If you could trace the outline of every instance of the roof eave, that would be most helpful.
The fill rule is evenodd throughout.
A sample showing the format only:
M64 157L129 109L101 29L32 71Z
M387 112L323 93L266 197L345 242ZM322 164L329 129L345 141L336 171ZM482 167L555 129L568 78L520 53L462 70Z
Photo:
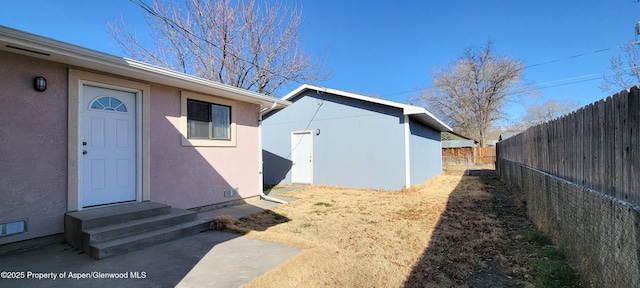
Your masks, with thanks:
M432 127L440 132L448 132L452 131L452 128L443 122L425 109L421 107L422 111L406 111L404 115L410 115L408 116L413 117L423 123Z
M0 25L0 50L61 63L73 66L122 76L176 87L197 92L204 93L251 103L258 104L263 108L270 107L275 103L277 108L282 108L292 104L287 101L235 87L174 71L135 60L116 56L28 33L6 27Z
M452 131L452 129L447 125L424 108L406 104L398 103L393 101L366 96L344 91L333 89L307 84L303 84L280 99L288 101L308 90L313 90L325 93L329 93L340 96L376 103L392 107L398 108L403 110L403 114L412 117L429 126L439 131L439 132Z

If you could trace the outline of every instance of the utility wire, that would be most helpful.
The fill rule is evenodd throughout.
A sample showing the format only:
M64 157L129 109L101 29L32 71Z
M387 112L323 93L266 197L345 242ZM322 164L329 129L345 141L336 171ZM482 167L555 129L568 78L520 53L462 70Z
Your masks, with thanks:
M601 49L600 49L589 52L587 52L566 57L556 59L548 61L530 65L526 66L525 67L524 69L550 64L568 60L581 57L584 56L598 53L625 46L626 44L623 44L615 46Z
M288 80L301 84L305 84L300 81L288 77L282 74L277 73L270 70L252 62L254 61L247 60L236 54L232 52L225 50L214 43L194 33L183 27L177 23L173 20L166 17L162 15L157 12L150 6L141 0L129 0L144 10L151 15L159 19L177 31L182 33L187 34L200 40L205 42L215 48L241 61L252 65L258 70L264 71L272 75L281 77ZM198 47L200 46L188 38L190 42ZM211 55L207 51L208 56L215 57Z
M615 46L596 50L589 52L582 53L570 56L547 61L525 66L524 69L560 62L568 60L602 52L617 48L623 47L629 44L621 44ZM417 88L405 91L400 92L396 92L382 95L382 97L388 96L392 96L402 94L423 90L427 90L432 87L426 87L424 88ZM539 89L543 89L560 86L590 81L594 80L599 79L599 77L593 79L570 82L558 85L554 85L542 87L537 88ZM554 81L555 82L562 82L570 79L588 77L596 74L590 74ZM530 87L541 86L544 84L534 84ZM520 92L524 92L534 90L533 88L529 90L519 90ZM631 44L640 44L640 41L637 41ZM625 69L633 69L633 66Z
M137 5L151 15L159 19L174 29L185 33L209 44L213 47L234 57L241 61L248 63L256 67L257 70L263 70L272 75L281 77L300 84L304 83L295 79L290 79L286 76L262 67L231 52L225 50L208 40L184 28L174 21L161 15L150 6L141 0L129 0L133 3ZM525 69L560 62L606 51L628 45L626 44L622 44L616 46L605 48L561 58L530 65L523 67ZM539 89L543 89L560 86L590 81L597 79L596 77L595 79L582 80L547 86L536 88ZM381 97L403 94L428 89L429 87L424 88L418 88L400 92L396 92L383 95ZM570 79L586 77L591 76L589 75L580 76L556 81L554 82L561 82ZM536 89L535 86L541 86L544 84L532 85L532 88L528 90L519 90L519 92L524 92ZM640 41L636 41L635 44L639 44Z
M318 100L317 104L318 106L316 110L303 131L307 131L320 109L323 105L324 104L324 100ZM297 149L302 140L302 138L300 138L296 144L291 150L289 154L287 155L286 159L292 160L291 159L291 158L293 151Z
M538 83L525 86L521 89L514 91L518 93L526 92L535 90L544 89L572 84L584 82L600 79L600 74L589 74L557 80L543 83ZM382 97L394 95L402 94L424 90L427 90L432 87L426 87L424 88L418 88L406 91L388 94L382 95ZM596 76L597 75L599 76L594 78L583 80L577 80L575 79L579 79ZM554 85L547 85L550 84L564 82L571 80L576 80L577 81L573 81Z

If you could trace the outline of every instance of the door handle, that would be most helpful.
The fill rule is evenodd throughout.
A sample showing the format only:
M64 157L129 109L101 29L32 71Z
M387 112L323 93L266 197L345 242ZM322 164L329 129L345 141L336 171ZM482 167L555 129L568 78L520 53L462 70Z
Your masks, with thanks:
M82 154L85 155L88 153L86 150L83 150Z
M87 144L87 142L83 141L82 144L84 146L88 145Z

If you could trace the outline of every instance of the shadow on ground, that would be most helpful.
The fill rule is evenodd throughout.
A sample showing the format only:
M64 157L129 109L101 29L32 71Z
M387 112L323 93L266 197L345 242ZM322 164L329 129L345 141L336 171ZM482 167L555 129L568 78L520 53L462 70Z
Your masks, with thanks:
M5 287L152 287L174 287L214 246L238 237L239 235L229 233L208 231L128 253L109 257L99 260L95 260L65 244L57 244L14 254L0 257L0 268L4 271L11 271L41 273L56 273L56 279L38 279L26 276L20 279L0 279L0 286ZM95 273L118 273L121 279L106 279ZM76 273L76 279L72 278L71 273ZM61 273L64 273L64 278L60 279Z
M206 286L213 287L236 287L242 285L280 265L298 253L300 249L272 242L259 240L223 231L206 231L160 244L142 248L132 252L112 256L99 260L95 260L66 244L60 243L16 253L0 256L0 271L17 272L15 279L0 278L0 287L173 287L177 286L196 287ZM229 215L234 218L260 216L262 220L254 227L246 228L263 231L271 227L291 220L283 216L260 207L271 204L247 203L204 212L209 218L218 215ZM56 278L35 278L43 276L53 277L54 273Z
M405 283L405 287L527 287L532 286L526 260L535 248L519 236L519 231L533 227L526 217L526 212L521 205L516 205L506 187L499 179L494 170L473 170L468 173L449 196L445 212L441 216L432 235L428 248L422 254Z

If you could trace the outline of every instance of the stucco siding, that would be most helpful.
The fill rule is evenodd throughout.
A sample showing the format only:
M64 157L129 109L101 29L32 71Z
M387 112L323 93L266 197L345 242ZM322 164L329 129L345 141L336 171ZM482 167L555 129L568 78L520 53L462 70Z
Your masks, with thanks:
M263 122L263 145L265 184L291 184L291 131L311 130L313 137L313 185L331 185L347 187L395 190L401 189L404 184L404 130L401 122L402 110L378 104L312 91L308 91L293 101L292 105L267 116ZM316 136L318 129L320 134Z
M0 236L0 245L64 232L64 214L77 208L68 205L69 191L68 187L69 149L69 114L69 69L68 65L0 51L0 155L0 223L27 220L27 232L6 236ZM259 105L235 100L236 147L182 147L180 130L181 100L181 89L159 84L150 83L150 110L149 114L150 150L142 152L150 154L150 200L168 204L178 208L192 208L259 195L259 156L258 121ZM46 77L48 83L46 92L38 92L33 89L33 79L38 76ZM224 190L238 188L238 196L225 198ZM111 76L121 79L127 79L115 75ZM146 82L127 78L140 83ZM91 73L105 75L97 71Z
M194 147L182 146L181 141L180 124L181 106L180 89L154 84L151 88L151 122L150 126L151 142L151 200L181 208L191 208L203 206L259 195L258 153L258 105L242 102L236 102L237 147ZM238 188L239 197L225 198L224 191L233 188Z
M418 185L440 174L442 169L441 145L439 132L417 121L410 119L410 172L410 181L411 185Z
M28 232L0 237L0 244L49 235L63 232L63 217L66 210L67 182L67 66L52 62L0 51L0 108L0 223L26 219ZM33 79L38 76L44 76L48 81L47 91L38 92L33 89Z

